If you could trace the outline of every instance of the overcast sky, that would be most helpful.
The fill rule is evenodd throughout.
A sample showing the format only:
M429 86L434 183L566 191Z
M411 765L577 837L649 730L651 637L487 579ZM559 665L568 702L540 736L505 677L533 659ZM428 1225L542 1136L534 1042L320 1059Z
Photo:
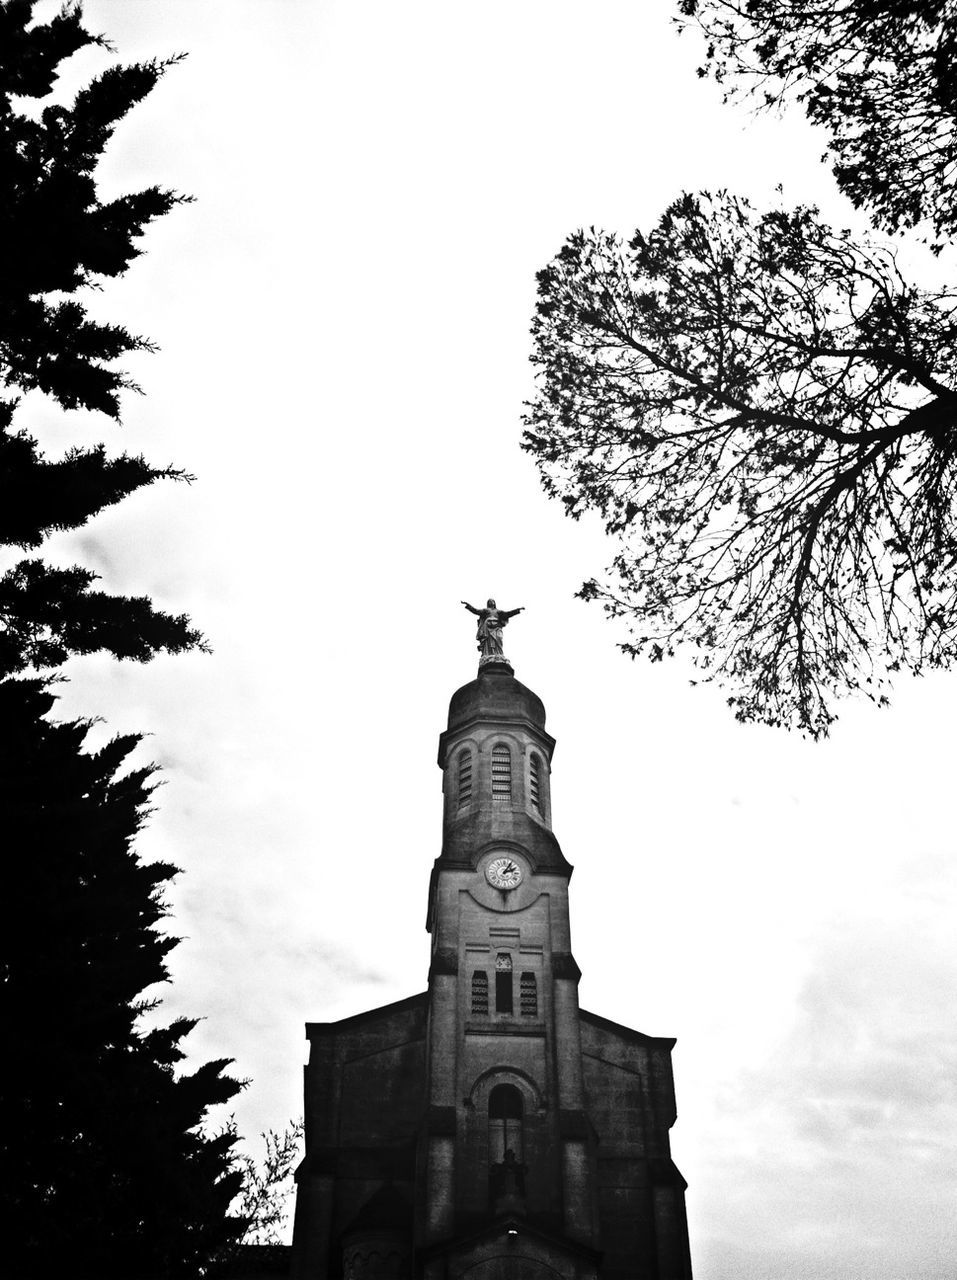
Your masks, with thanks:
M442 827L436 748L452 691L475 675L474 624L458 601L527 607L505 634L517 675L543 697L558 745L553 774L554 829L573 865L572 925L584 1007L654 1035L677 1035L675 1158L686 1177L696 1280L954 1280L957 1068L953 743L957 674L899 683L890 711L846 703L829 742L734 723L718 690L689 687L688 667L634 665L616 651L616 630L572 595L613 553L594 524L565 521L519 448L521 403L532 394L528 331L536 274L575 227L647 228L679 190L726 187L766 204L780 181L792 202L814 200L838 224L860 226L818 161L825 143L798 117L754 119L694 75L702 50L670 25L673 0L340 0L87 0L88 24L110 36L123 60L189 53L120 129L101 172L107 193L160 182L196 197L148 233L145 257L93 301L98 314L155 338L162 351L129 362L146 395L126 399L122 428L29 399L20 415L52 451L97 438L196 473L196 484L152 486L53 546L53 557L94 566L108 586L193 615L215 651L136 666L85 658L70 665L60 713L105 717L95 734L141 730L166 779L140 850L184 868L170 895L178 947L163 1012L204 1017L191 1039L194 1061L229 1055L250 1083L235 1112L249 1135L300 1115L304 1021L336 1018L425 989L427 969L426 890ZM73 60L72 85L111 60L90 50Z

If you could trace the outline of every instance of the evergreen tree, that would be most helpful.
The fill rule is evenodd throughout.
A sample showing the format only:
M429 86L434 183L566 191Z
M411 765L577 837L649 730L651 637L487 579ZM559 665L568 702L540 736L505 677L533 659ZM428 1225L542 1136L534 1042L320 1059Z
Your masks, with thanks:
M56 531L79 529L100 510L160 478L188 478L172 468L153 468L141 457L109 457L103 444L47 459L23 424L19 392L43 392L66 410L94 410L118 421L120 392L135 388L116 363L127 352L150 349L149 341L86 314L84 291L124 272L138 253L136 242L150 222L170 210L181 198L156 187L103 202L93 172L116 125L154 86L170 62L113 67L80 91L71 106L17 107L26 98L38 103L51 92L61 62L83 47L107 43L85 30L77 5L68 5L50 21L34 23L33 0L0 0L0 546L15 550L0 578L0 846L5 856L4 924L0 949L0 1014L5 1035L0 1104L4 1272L19 1277L67 1276L134 1279L201 1275L244 1228L227 1210L242 1185L230 1128L211 1138L201 1128L208 1108L232 1098L240 1087L220 1061L177 1075L191 1020L145 1029L140 1017L153 1007L148 990L168 977L164 959L176 941L157 931L165 909L160 892L175 868L141 863L132 842L148 811L151 769L122 770L137 738L118 738L98 752L83 751L87 723L51 724L52 695L44 681L8 678L28 668L50 671L74 655L100 651L140 660L202 644L188 620L155 610L148 599L92 591L95 575L85 567L56 568L39 558L12 560Z
M39 113L17 110L17 99L43 99L51 92L60 63L81 48L106 42L84 29L78 7L69 6L49 22L32 25L34 0L0 0L0 383L7 393L0 395L0 547L35 549L54 531L78 529L102 509L160 478L189 479L181 470L152 467L142 456L109 457L104 446L70 450L63 458L47 459L19 419L17 391L41 390L66 409L84 408L119 419L119 392L136 388L115 362L127 352L152 349L151 343L119 326L91 320L83 303L84 291L124 272L139 252L136 242L148 224L182 200L175 193L154 187L104 202L99 199L94 170L117 124L153 88L171 61L112 67L79 92L71 107L49 104ZM129 598L91 590L97 575L80 565L63 571L34 558L17 562L0 575L0 677L31 667L56 667L71 655L102 651L143 661L159 650L177 652L203 643L186 617L164 614L144 598Z
M233 1132L207 1137L201 1127L207 1107L231 1099L241 1086L223 1073L227 1061L213 1061L186 1075L173 1072L194 1022L181 1018L165 1028L143 1030L140 1016L156 1004L143 993L168 978L165 958L178 941L158 931L166 910L160 893L176 869L166 863L144 864L134 851L134 837L148 815L152 768L123 769L137 737L118 737L97 752L83 750L88 723L52 723L46 718L55 699L40 681L0 682L0 786L5 874L0 980L0 1014L5 1040L0 1097L4 1272L19 1277L77 1276L102 1280L194 1276L243 1230L242 1219L228 1218L228 1207L243 1182L231 1155Z

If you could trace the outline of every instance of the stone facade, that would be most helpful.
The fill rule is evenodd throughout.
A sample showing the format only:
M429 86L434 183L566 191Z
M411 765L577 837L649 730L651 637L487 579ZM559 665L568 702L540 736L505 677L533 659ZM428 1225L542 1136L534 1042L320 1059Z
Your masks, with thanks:
M305 1071L306 1155L298 1174L293 1273L297 1280L590 1280L691 1280L683 1180L670 1159L669 1131L675 1119L670 1039L648 1036L581 1010L569 929L568 886L572 871L551 831L550 766L555 743L545 730L544 705L502 661L482 663L478 678L455 693L438 750L444 793L444 837L429 886L427 924L433 942L427 992L338 1022L307 1024L311 1055Z

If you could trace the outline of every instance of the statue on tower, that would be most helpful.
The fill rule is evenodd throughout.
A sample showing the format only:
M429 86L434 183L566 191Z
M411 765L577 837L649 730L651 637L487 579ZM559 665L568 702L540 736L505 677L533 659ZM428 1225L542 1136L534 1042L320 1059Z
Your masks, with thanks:
M467 610L478 617L476 635L478 648L481 654L480 663L491 660L504 659L502 632L509 619L523 611L524 606L511 610L497 609L495 600L490 598L485 608L479 610L465 601L461 601Z

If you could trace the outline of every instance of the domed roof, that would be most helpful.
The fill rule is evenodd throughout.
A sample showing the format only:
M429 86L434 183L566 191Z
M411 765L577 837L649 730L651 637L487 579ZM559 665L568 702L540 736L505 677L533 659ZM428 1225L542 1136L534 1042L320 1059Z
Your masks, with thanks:
M512 720L525 720L542 729L545 725L545 709L540 697L515 679L511 666L506 662L489 662L482 666L476 679L458 689L452 696L449 707L448 728L451 730L474 719Z

